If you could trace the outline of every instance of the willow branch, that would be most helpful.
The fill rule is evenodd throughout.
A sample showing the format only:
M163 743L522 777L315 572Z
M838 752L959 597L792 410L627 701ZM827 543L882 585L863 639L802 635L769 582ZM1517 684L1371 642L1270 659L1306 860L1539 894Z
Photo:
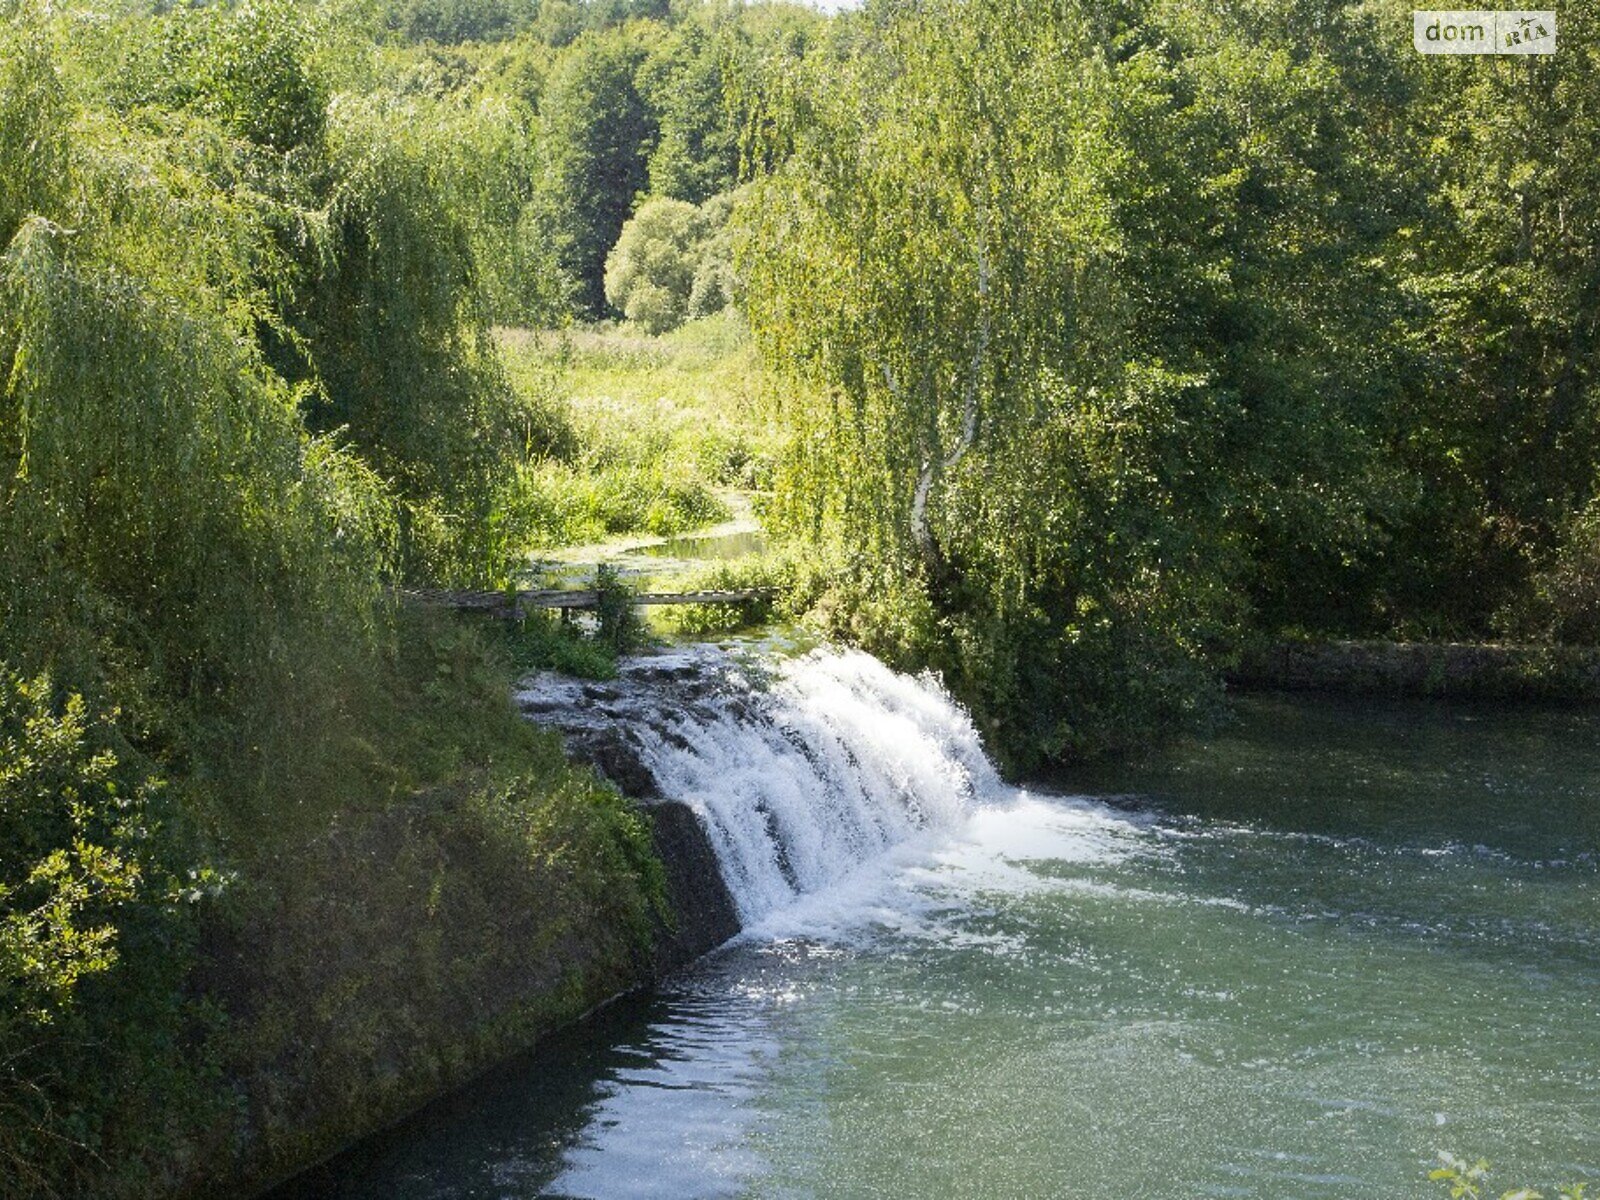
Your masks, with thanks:
M991 340L990 269L986 237L980 234L976 250L978 274L979 316L976 345L963 391L963 410L961 431L955 447L941 462L936 452L923 461L914 493L910 518L912 535L925 560L932 566L938 562L938 551L928 522L927 509L933 486L939 474L953 471L961 462L975 441L979 416L979 393L983 369Z

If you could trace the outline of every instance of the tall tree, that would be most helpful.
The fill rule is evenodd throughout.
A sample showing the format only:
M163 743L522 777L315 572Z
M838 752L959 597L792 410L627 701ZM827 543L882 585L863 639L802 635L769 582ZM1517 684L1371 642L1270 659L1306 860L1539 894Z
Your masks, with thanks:
M545 227L554 241L561 264L575 280L580 306L593 316L605 312L604 279L605 259L648 181L648 158L657 134L656 122L637 87L635 76L646 55L637 29L626 28L582 35L555 63L546 82L541 102L539 147L543 158L536 191Z
M830 401L792 411L798 434L776 509L779 524L832 549L860 634L892 652L937 663L1019 762L1126 744L1198 703L1212 651L1236 636L1250 607L1274 604L1299 567L1303 586L1293 596L1321 618L1337 589L1303 564L1352 561L1374 544L1379 517L1404 497L1381 436L1397 285L1380 261L1394 206L1361 124L1389 100L1362 108L1350 71L1261 6L1186 4L1036 7L1011 0L873 6L841 28L831 52L816 55L773 134L794 151L748 209L752 321L771 361L799 372ZM1328 39L1371 46L1373 29L1352 18Z

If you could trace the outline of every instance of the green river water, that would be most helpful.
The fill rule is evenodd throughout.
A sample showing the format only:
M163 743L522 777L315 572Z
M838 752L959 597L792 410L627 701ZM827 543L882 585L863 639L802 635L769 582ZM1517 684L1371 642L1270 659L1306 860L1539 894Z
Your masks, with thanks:
M625 1000L294 1186L290 1196L399 1200L480 1197L1229 1197L1370 1200L1446 1194L1425 1178L1440 1149L1493 1159L1500 1187L1600 1178L1600 719L1596 714L1256 696L1239 701L1234 724L1141 765L1097 771L1051 785L1097 803L1031 791L980 809L962 827L908 843L842 884L770 918L743 940L652 991Z

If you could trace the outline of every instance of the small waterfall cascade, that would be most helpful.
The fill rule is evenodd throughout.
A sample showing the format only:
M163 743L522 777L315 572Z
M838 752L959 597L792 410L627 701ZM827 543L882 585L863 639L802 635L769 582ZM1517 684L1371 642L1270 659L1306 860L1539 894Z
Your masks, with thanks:
M933 678L902 676L862 652L821 650L782 662L753 661L710 646L693 646L627 661L616 680L598 684L545 674L528 681L518 700L529 715L562 731L574 753L589 759L631 795L679 800L696 811L715 849L728 888L746 925L804 895L819 892L894 846L921 833L955 828L981 803L1006 792L969 718Z

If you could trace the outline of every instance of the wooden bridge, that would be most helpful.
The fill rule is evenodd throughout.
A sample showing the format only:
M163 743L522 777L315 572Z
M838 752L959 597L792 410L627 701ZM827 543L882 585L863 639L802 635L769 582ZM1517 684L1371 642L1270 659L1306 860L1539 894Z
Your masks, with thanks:
M477 612L508 619L521 619L530 609L589 610L598 608L601 594L594 590L526 590L513 592L434 589L406 589L399 592L401 599L464 611ZM777 589L759 588L742 590L663 593L635 593L627 597L631 605L664 605L745 603L771 599Z

